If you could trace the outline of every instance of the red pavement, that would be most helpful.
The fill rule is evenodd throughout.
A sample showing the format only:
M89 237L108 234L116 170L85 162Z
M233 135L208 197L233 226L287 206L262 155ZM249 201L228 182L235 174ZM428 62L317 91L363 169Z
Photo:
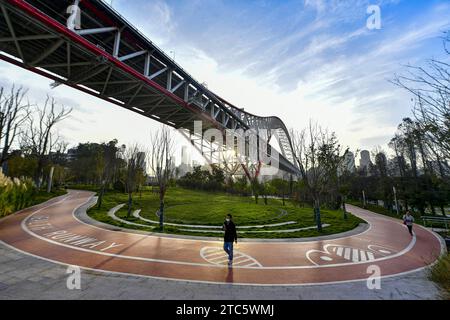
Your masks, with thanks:
M94 195L90 192L78 191L70 191L68 195L53 199L39 206L24 210L0 221L0 240L11 246L24 252L56 262L91 269L170 279L222 283L270 285L295 285L350 281L367 279L371 274L368 270L369 265L379 266L382 276L389 276L417 270L432 264L441 254L441 242L433 233L420 226L415 226L415 236L411 237L400 221L352 206L348 206L349 211L367 221L371 225L368 230L359 234L338 239L303 242L243 242L235 246L235 262L232 269L225 266L225 254L221 251L222 243L215 241L181 239L106 230L82 222L73 215L75 209L83 205Z

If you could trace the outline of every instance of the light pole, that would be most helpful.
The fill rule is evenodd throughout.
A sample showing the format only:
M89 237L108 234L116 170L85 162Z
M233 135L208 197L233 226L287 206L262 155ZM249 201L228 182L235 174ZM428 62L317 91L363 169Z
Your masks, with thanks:
M365 210L366 206L366 199L365 192L363 189L362 193L363 197L363 207Z
M394 199L396 207L397 217L399 214L399 209L397 197L396 190L395 186L393 186Z

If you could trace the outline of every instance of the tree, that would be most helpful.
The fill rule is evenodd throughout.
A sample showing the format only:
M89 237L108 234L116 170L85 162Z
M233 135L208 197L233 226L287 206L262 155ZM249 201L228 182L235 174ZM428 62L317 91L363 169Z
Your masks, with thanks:
M142 174L143 169L142 164L146 161L143 161L142 157L142 153L139 149L138 145L135 144L125 150L124 157L125 155L126 168L125 185L128 196L128 206L127 217L131 216L132 205L133 203L132 195L136 190L137 184L139 180L139 175Z
M261 184L259 181L257 176L256 175L252 175L250 181L250 185L255 201L256 204L258 204L259 197L261 193L262 189Z
M402 75L396 75L392 83L408 91L413 95L415 103L413 110L414 115L419 125L425 134L429 139L430 143L436 147L431 150L435 156L446 160L450 159L450 128L450 65L448 62L431 59L426 67L408 65L406 74ZM447 55L450 55L448 48L450 41L450 32L446 32L444 38L444 49Z
M161 232L164 230L164 208L165 206L164 199L174 173L175 167L172 162L173 156L173 139L169 128L163 126L156 134L151 136L150 141L150 152L148 156L151 169L159 188L159 199L160 203L159 214Z
M36 171L37 163L35 158L25 155L24 155L19 152L13 152L10 156L8 162L8 175L15 178L28 177L32 177Z
M209 185L209 189L214 191L221 190L223 189L225 181L225 171L218 166L214 165L211 167L212 171L210 175L209 174L209 179L208 183Z
M102 161L101 186L98 201L98 208L101 208L103 196L105 192L106 187L111 181L113 177L115 168L116 167L117 157L119 151L117 147L118 142L116 138L106 144L102 144L103 152Z
M289 181L279 178L275 178L269 183L271 184L273 189L272 189L276 194L277 196L281 196L282 198L283 206L285 206L285 200L286 196L289 191Z
M77 147L71 150L71 154L73 155L73 160L68 164L74 178L77 183L86 184L101 184L101 179L102 173L104 166L103 145L96 143L80 143Z
M448 183L445 172L442 167L442 163L438 162L440 178L435 169L433 163L433 153L429 138L420 123L409 118L405 118L399 126L395 137L391 140L390 147L394 149L396 156L397 167L399 168L400 177L399 181L401 198L405 201L406 209L409 203L420 210L421 214L425 214L426 207L429 206L433 214L435 214L435 206L440 206L442 211L442 197L446 194L441 192ZM386 191L384 197L388 195Z
M58 144L59 138L53 131L56 124L67 118L73 109L62 106L58 107L54 98L48 96L42 108L38 106L34 108L34 112L29 114L26 119L27 127L25 131L23 131L21 138L22 149L27 151L37 159L37 169L35 173L35 182L38 189L40 188L42 184L45 164L49 154L56 145Z
M329 191L330 183L333 178L337 176L337 169L343 157L340 154L340 146L338 143L336 135L323 130L318 124L314 124L310 121L308 128L296 133L292 133L294 153L300 169L303 184L313 203L314 212L314 216L319 233L322 231L321 215L320 214L321 196L327 191Z
M21 127L29 116L30 110L30 104L23 101L27 91L20 88L16 89L13 85L9 94L5 94L4 87L0 88L0 168L3 168L5 163L10 156L10 151L21 131Z

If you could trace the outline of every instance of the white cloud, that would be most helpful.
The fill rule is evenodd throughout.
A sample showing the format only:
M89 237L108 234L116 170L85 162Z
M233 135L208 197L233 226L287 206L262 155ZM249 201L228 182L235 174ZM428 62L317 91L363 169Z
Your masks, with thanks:
M302 129L311 118L337 132L343 144L354 148L372 148L371 143L384 144L394 132L397 124L410 110L408 94L386 82L411 59L419 61L423 58L414 48L423 48L424 42L434 38L448 22L449 6L444 6L422 13L422 17L406 25L399 24L393 19L387 19L383 31L371 32L365 29L365 10L361 11L367 1L356 1L353 6L338 6L336 1L305 1L306 6L328 17L323 19L305 20L304 12L300 13L297 21L279 22L281 26L268 24L275 18L270 14L244 28L241 24L234 26L227 25L227 18L236 21L223 7L224 15L209 25L203 25L196 38L189 34L191 28L195 29L200 26L180 25L173 9L163 0L147 2L138 7L122 0L116 3L118 8L126 8L127 18L152 40L164 49L175 51L177 61L200 82L207 82L209 88L227 100L252 113L264 116L277 115L290 127ZM62 86L51 92L66 101L63 103L76 106L70 123L60 127L61 132L73 143L80 141L106 141L117 137L122 144L136 141L145 145L150 130L159 127L158 123L72 89ZM39 99L49 90L48 83L35 75L0 63L1 74L8 74L8 81L30 85L34 98ZM351 28L340 29L341 22L357 21ZM278 29L287 26L296 27L290 32L280 33ZM203 3L198 1L191 13L202 8ZM405 29L394 30L400 26Z

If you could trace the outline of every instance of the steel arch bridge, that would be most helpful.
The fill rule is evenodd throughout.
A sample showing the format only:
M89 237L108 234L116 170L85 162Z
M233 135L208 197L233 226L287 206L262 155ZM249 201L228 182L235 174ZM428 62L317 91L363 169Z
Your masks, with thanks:
M208 150L214 150L214 141L204 141L203 132L210 128L215 128L224 133L227 129L234 130L268 130L267 144L273 136L277 138L281 154L271 148L271 158L276 152L280 170L295 175L300 174L287 128L279 117L260 117L246 112L213 93L204 85L198 82L187 72L117 12L101 0L0 0L0 59L54 80L53 86L64 84L175 128L185 130L186 136L195 147L207 158ZM194 121L203 121L202 134L195 136ZM245 172L249 177L249 164L240 163ZM73 26L67 23L69 16L75 22Z

